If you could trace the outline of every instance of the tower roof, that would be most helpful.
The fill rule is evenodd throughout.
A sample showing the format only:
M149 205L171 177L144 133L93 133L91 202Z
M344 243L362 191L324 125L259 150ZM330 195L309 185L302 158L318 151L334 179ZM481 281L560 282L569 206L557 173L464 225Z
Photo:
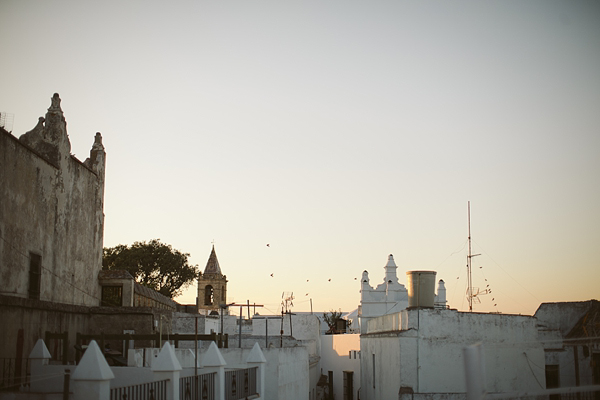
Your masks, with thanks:
M206 265L204 272L204 274L217 274L222 275L222 274L216 254L215 249L213 244L212 250Z

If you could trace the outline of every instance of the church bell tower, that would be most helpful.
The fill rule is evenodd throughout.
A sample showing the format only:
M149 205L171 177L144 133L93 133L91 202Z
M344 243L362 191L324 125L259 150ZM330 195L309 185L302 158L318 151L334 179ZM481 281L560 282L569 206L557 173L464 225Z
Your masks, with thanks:
M198 288L197 303L198 313L205 315L216 315L220 314L220 304L226 304L227 294L227 281L226 276L222 274L216 254L215 249L213 244L212 250L203 273L200 273L198 280Z

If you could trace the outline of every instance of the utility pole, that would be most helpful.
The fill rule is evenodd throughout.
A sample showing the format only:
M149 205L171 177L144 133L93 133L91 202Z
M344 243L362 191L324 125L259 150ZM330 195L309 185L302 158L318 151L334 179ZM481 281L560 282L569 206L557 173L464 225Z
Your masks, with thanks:
M249 311L249 301L248 299L246 304L242 303L238 304L234 303L229 304L226 306L239 306L240 308L239 323L239 346L241 349L242 345L242 325L243 311L243 307L248 307L248 313ZM254 304L254 307L263 307L263 305L260 305Z

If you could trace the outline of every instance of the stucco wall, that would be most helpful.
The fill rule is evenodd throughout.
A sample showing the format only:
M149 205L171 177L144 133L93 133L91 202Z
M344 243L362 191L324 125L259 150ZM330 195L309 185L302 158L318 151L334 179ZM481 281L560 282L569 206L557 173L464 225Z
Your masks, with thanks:
M451 310L424 310L402 311L394 323L403 329L388 329L393 326L384 322L393 320L392 316L386 316L368 325L371 333L361 336L361 353L362 393L369 399L397 397L400 387L410 387L416 393L462 393L466 392L463 355L464 347L480 342L484 348L487 392L509 392L539 389L540 384L545 386L544 362L544 351L538 340L534 317L511 315L464 313ZM373 388L373 365L375 365L375 388Z
M592 314L586 315L594 304L594 300L578 302L542 303L534 315L538 320L538 329L545 348L545 365L558 365L559 373L558 382L561 387L572 387L578 385L582 386L595 384L593 376L594 353L598 354L600 350L600 344L587 339L580 341L568 336L581 319L593 320Z
M309 396L310 384L308 364L308 351L303 347L261 349L267 361L265 375L265 392L263 398L271 400L307 400ZM230 348L228 349L220 349L221 353L227 364L226 368L247 367L245 361L250 353L251 348L241 349Z
M2 294L28 298L30 252L40 255L42 266L39 300L78 305L100 305L100 291L97 278L101 266L103 235L103 165L101 173L96 173L68 153L68 149L64 149L57 165L53 165L8 133L0 130L0 242L0 278L2 282Z

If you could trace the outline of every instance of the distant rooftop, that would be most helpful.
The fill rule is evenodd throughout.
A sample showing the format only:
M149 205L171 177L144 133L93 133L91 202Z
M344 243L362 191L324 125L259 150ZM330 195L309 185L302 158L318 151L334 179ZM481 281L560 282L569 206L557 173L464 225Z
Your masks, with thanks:
M125 270L101 270L99 273L98 278L101 279L134 279L132 275L127 271Z

